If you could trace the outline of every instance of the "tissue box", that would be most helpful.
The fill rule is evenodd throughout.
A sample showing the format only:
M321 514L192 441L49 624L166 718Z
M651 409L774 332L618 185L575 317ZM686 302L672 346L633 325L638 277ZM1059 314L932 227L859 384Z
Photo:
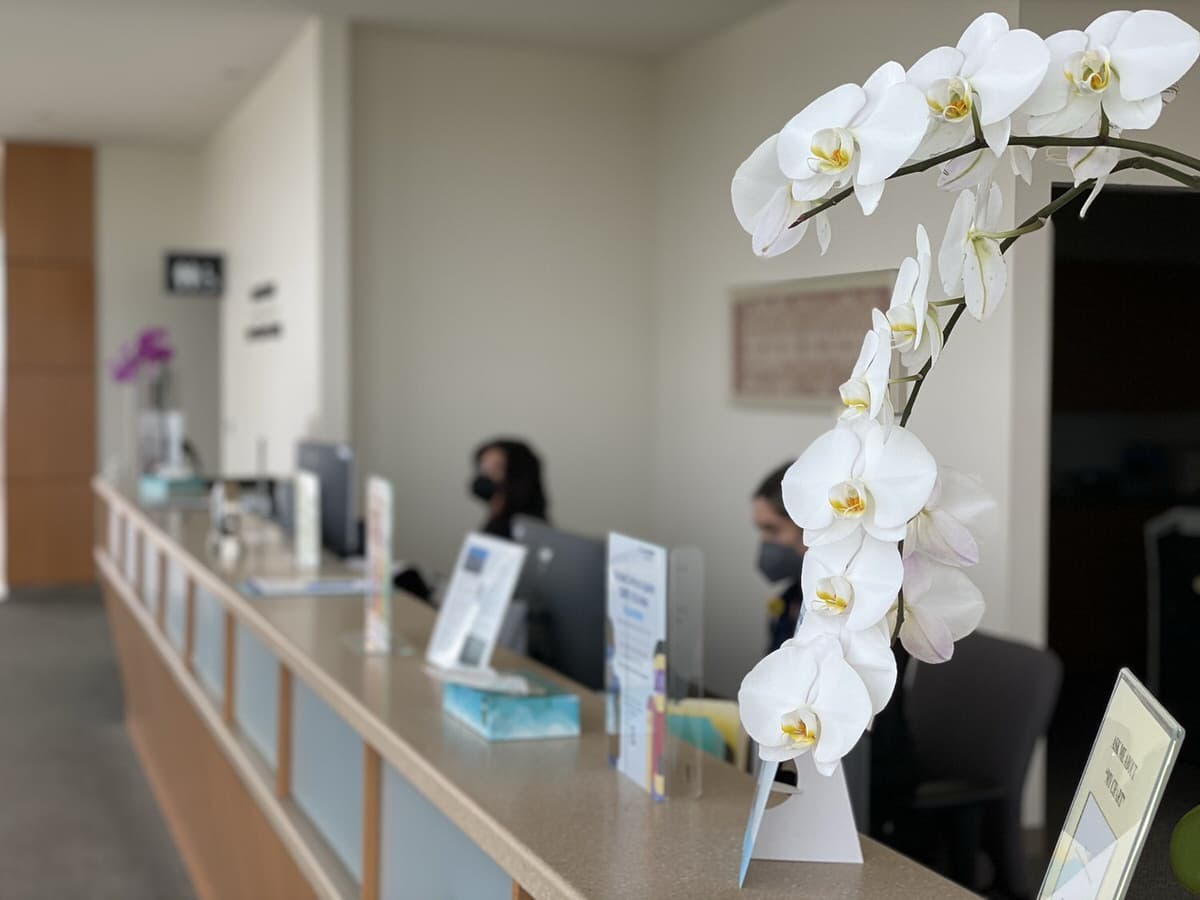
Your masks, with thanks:
M523 671L521 674L534 684L544 689L547 693L522 696L498 693L446 682L443 688L443 710L489 741L503 741L571 737L580 735L579 700L576 695L563 692L558 687Z

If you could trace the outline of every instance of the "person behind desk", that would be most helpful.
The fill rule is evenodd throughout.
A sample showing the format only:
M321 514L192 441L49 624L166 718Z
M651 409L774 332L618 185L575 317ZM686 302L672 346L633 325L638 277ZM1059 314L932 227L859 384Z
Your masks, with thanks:
M797 626L803 616L803 602L800 586L800 576L805 548L802 529L791 520L784 506L782 492L782 478L790 465L784 464L765 477L752 496L752 518L760 538L757 566L764 578L773 585L782 584L784 589L769 602L767 651L772 652L794 635Z
M478 447L474 454L475 474L469 488L472 495L487 504L488 515L482 528L482 532L512 540L512 519L518 514L548 521L547 509L548 504L542 482L540 458L526 442L512 439L494 439Z

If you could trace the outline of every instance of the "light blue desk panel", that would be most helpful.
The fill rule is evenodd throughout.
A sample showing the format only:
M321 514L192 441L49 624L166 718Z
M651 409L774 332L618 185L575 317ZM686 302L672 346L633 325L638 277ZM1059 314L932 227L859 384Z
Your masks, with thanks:
M224 619L222 606L211 593L197 585L195 591L194 629L194 665L204 684L218 698L223 697L224 687L224 640L223 635Z
M247 628L239 622L236 629L235 642L235 718L241 730L273 769L277 764L276 729L277 731L279 669L277 660Z
M178 650L182 652L184 644L185 616L185 579L183 570L175 561L168 561L167 577L165 623L168 640Z
M140 600L152 610L157 597L158 587L159 561L161 552L153 542L147 542L143 553L142 592Z
M123 574L127 582L131 585L135 583L137 564L137 531L131 517L126 516L124 520L124 539L125 556L123 568Z
M383 765L381 816L381 870L380 896L386 900L400 900L404 898L460 898L508 900L512 895L512 879L489 857L389 765Z
M292 795L357 881L361 881L362 845L362 813L363 743L351 727L297 678L292 678Z

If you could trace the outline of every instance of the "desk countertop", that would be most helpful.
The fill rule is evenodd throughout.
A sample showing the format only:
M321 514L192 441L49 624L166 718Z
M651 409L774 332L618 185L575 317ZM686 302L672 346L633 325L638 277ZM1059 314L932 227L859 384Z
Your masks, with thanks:
M490 744L442 713L440 684L423 671L423 651L432 629L434 610L400 594L395 598L394 631L416 654L386 658L363 657L344 638L362 627L362 598L244 598L234 586L249 574L291 574L288 545L265 538L231 569L222 569L205 551L206 513L146 510L100 484L97 489L148 525L150 535L224 604L412 784L534 897L743 898L769 897L844 898L956 898L974 896L914 862L863 836L864 865L753 862L742 891L735 884L742 838L754 780L728 764L705 758L700 800L672 799L659 805L608 766L603 700L529 660L498 649L493 663L497 669L532 669L580 694L582 737Z

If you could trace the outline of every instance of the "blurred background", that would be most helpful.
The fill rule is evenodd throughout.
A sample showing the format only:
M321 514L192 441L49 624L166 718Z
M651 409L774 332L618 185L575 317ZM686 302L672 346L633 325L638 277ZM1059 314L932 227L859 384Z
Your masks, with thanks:
M758 572L751 497L762 478L828 427L835 401L765 402L736 390L735 296L799 279L890 272L909 253L918 221L939 242L954 199L920 178L892 184L872 218L847 203L832 213L833 247L821 257L812 238L775 260L756 259L730 208L729 181L739 162L814 96L894 58L906 66L989 9L1041 34L1084 26L1109 6L1096 0L815 4L798 0L259 0L0 2L0 136L3 140L4 391L3 576L12 600L0 612L12 648L0 656L0 716L27 723L0 757L0 797L19 791L46 747L83 739L73 703L121 717L93 584L91 475L124 471L133 457L139 403L175 410L195 469L251 477L291 474L299 440L350 444L359 474L379 473L395 485L395 552L434 583L450 571L462 537L483 515L467 489L480 443L504 434L537 448L555 526L587 536L617 531L705 553L705 687L727 698L766 649L770 587ZM1117 672L1124 665L1148 683L1186 728L1200 729L1200 702L1190 664L1200 645L1200 407L1195 382L1195 199L1124 171L1081 223L1074 205L1014 251L1010 297L993 318L958 329L910 424L941 462L979 475L1000 504L974 576L989 602L981 631L1061 659L1063 683L1016 784L1023 855L1035 886L1067 808ZM1190 76L1154 131L1156 142L1200 153L1200 82ZM1039 156L1031 186L1000 170L1011 222L1060 192L1070 173ZM120 364L148 328L170 337L169 377L148 386L121 377ZM1166 828L1200 800L1197 756L1186 747L1160 816ZM0 815L0 839L17 867L49 811L31 800L24 816ZM169 846L158 869L133 872L126 896L175 896ZM74 626L96 647L86 666L48 652ZM1149 842L1159 879L1132 896L1169 896L1164 833ZM61 723L30 727L31 692L64 710ZM75 756L41 776L100 780ZM121 814L131 834L155 814L149 800ZM102 807L81 841L112 841ZM977 684L981 705L1006 672L995 669ZM1195 21L1195 4L1174 0L1162 5ZM37 896L32 875L22 888L3 896Z

